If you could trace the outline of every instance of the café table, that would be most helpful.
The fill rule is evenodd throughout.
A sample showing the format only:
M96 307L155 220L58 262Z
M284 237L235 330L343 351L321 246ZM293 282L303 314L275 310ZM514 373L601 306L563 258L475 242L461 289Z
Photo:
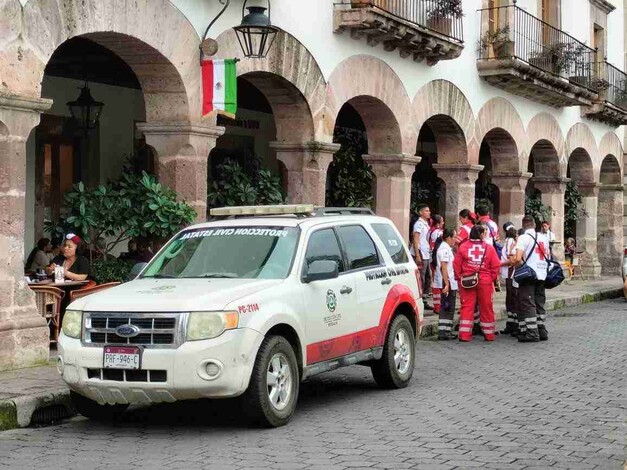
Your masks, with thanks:
M52 280L44 280L42 281L34 281L28 282L28 286L43 286L54 287L71 290L70 288L74 288L80 286L86 285L89 281L70 281L56 282Z

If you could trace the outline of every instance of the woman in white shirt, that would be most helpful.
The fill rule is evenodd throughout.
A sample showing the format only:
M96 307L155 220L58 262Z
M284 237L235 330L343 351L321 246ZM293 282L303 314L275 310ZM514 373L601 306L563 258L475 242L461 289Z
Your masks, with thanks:
M506 239L503 248L501 258L501 276L506 282L506 300L507 320L505 329L500 332L503 334L509 334L515 337L518 335L518 322L517 315L518 305L518 287L513 280L514 268L514 264L516 252L517 231L511 223L504 224L504 230L506 235Z
M455 339L452 333L453 321L458 285L454 275L453 266L454 255L452 249L455 242L456 231L452 229L447 228L442 231L441 242L434 248L437 249L435 274L434 281L434 287L441 289L441 303L438 326L438 340L448 340Z

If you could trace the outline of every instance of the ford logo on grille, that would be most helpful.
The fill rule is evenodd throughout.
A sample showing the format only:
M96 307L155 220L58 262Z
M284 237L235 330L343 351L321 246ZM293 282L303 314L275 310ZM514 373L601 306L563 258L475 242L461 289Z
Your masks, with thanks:
M140 330L137 326L133 325L128 325L124 324L126 325L121 325L117 327L115 331L118 336L126 338L131 338L136 336L139 334Z

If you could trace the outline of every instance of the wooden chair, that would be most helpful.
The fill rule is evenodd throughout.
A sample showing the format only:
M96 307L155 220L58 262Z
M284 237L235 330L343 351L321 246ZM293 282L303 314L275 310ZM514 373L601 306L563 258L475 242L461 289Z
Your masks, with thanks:
M33 286L30 288L34 291L36 303L39 313L46 319L48 326L52 328L52 334L51 343L57 343L60 327L60 318L62 301L65 295L64 291L58 288L51 286Z
M120 282L112 282L103 284L84 287L80 289L74 290L69 292L70 302L72 302L75 300L94 293L116 286L120 284Z
M580 259L580 255L583 253L575 253L573 256L573 260L569 269L570 269L571 278L574 278L576 274L578 274L581 280L585 280L582 269L581 270Z

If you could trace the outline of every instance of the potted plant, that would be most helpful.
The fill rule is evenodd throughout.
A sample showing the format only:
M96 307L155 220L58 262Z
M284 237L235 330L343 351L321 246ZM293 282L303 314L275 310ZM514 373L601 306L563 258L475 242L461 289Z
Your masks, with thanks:
M498 28L493 31L488 31L479 39L478 46L479 55L483 58L488 58L491 56L490 49L492 50L492 55L497 58L502 58L513 57L515 54L514 43L510 38L510 30L508 24L502 28Z
M585 46L581 44L577 45L570 43L554 43L543 46L542 50L537 52L531 53L529 63L544 70L555 74L559 75L572 71L571 67L579 61L583 63L582 58L585 50Z
M452 31L452 25L453 19L457 19L463 16L462 0L435 0L433 3L434 6L428 11L427 26L430 29L445 35L450 36Z

